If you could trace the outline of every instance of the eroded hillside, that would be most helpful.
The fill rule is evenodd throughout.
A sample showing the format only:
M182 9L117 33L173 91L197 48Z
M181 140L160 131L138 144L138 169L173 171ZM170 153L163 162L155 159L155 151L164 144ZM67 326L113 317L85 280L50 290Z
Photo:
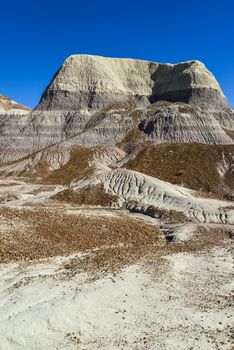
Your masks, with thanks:
M1 219L0 248L0 337L3 350L128 349L157 349L232 350L232 285L234 218L234 113L215 78L200 61L190 61L173 65L127 59L115 59L84 55L73 55L66 60L44 92L37 107L32 112L4 97L0 97L0 215Z

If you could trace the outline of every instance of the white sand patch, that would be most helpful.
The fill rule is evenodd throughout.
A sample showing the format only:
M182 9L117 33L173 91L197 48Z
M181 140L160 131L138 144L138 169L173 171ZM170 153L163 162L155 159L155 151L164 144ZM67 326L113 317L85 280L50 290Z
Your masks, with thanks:
M118 215L119 211L115 210L108 210L101 208L103 207L98 208L86 207L82 207L78 208L70 208L67 210L66 211L67 214L72 215L76 215L94 217L100 216L105 217L111 217L116 218ZM126 212L125 213L126 215Z
M0 269L1 280L0 285L0 333L1 343L0 348L6 350L21 350L90 349L165 349L169 350L180 349L229 349L229 328L232 318L231 306L227 301L231 291L232 255L225 249L217 249L205 254L195 255L181 253L168 256L160 262L168 268L160 273L160 264L143 269L139 266L129 266L120 275L113 277L109 276L91 283L85 282L85 274L79 274L72 278L63 280L59 278L59 265L72 257L51 259L40 264L1 264Z
M16 207L20 207L26 205L38 203L43 203L47 199L64 189L64 186L47 186L38 184L28 183L23 181L7 180L0 180L0 197L4 198L6 196L11 196L16 198L4 201L3 204L9 206Z

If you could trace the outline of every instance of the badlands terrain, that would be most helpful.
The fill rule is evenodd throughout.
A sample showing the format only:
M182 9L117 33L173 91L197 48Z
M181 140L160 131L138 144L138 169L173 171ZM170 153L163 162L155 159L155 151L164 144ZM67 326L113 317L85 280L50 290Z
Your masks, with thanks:
M118 59L84 55L73 55L66 60L44 92L38 105L33 111L0 94L0 350L67 350L82 349L188 350L232 350L234 345L233 308L234 171L234 113L213 74L199 60L175 64L165 64L129 59Z

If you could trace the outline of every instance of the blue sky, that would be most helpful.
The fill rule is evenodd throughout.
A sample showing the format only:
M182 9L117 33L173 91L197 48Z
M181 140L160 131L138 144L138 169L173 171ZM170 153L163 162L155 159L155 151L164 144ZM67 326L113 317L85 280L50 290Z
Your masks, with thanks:
M1 50L0 59L0 92L33 108L38 102L41 94L50 81L53 75L63 62L67 56L76 53L94 54L115 57L128 57L173 63L193 59L201 60L214 73L230 103L234 106L234 19L234 0L202 0L163 1L151 0L86 1L64 0L9 0L0 2L0 31L1 35L0 46Z

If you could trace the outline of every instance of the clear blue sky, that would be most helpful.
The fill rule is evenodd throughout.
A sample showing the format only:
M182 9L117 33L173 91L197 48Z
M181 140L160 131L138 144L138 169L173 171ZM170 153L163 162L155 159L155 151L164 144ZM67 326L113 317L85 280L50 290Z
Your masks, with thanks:
M230 103L234 106L234 0L228 0L179 0L175 1L169 0L162 1L152 0L120 0L116 1L98 0L11 0L5 1L1 0L0 5L0 46L1 50L0 59L0 92L16 100L29 106L34 107L38 102L42 92L66 57L75 53L84 53L101 55L113 57L130 57L155 61L175 63L181 61L196 59L203 61L215 75Z

